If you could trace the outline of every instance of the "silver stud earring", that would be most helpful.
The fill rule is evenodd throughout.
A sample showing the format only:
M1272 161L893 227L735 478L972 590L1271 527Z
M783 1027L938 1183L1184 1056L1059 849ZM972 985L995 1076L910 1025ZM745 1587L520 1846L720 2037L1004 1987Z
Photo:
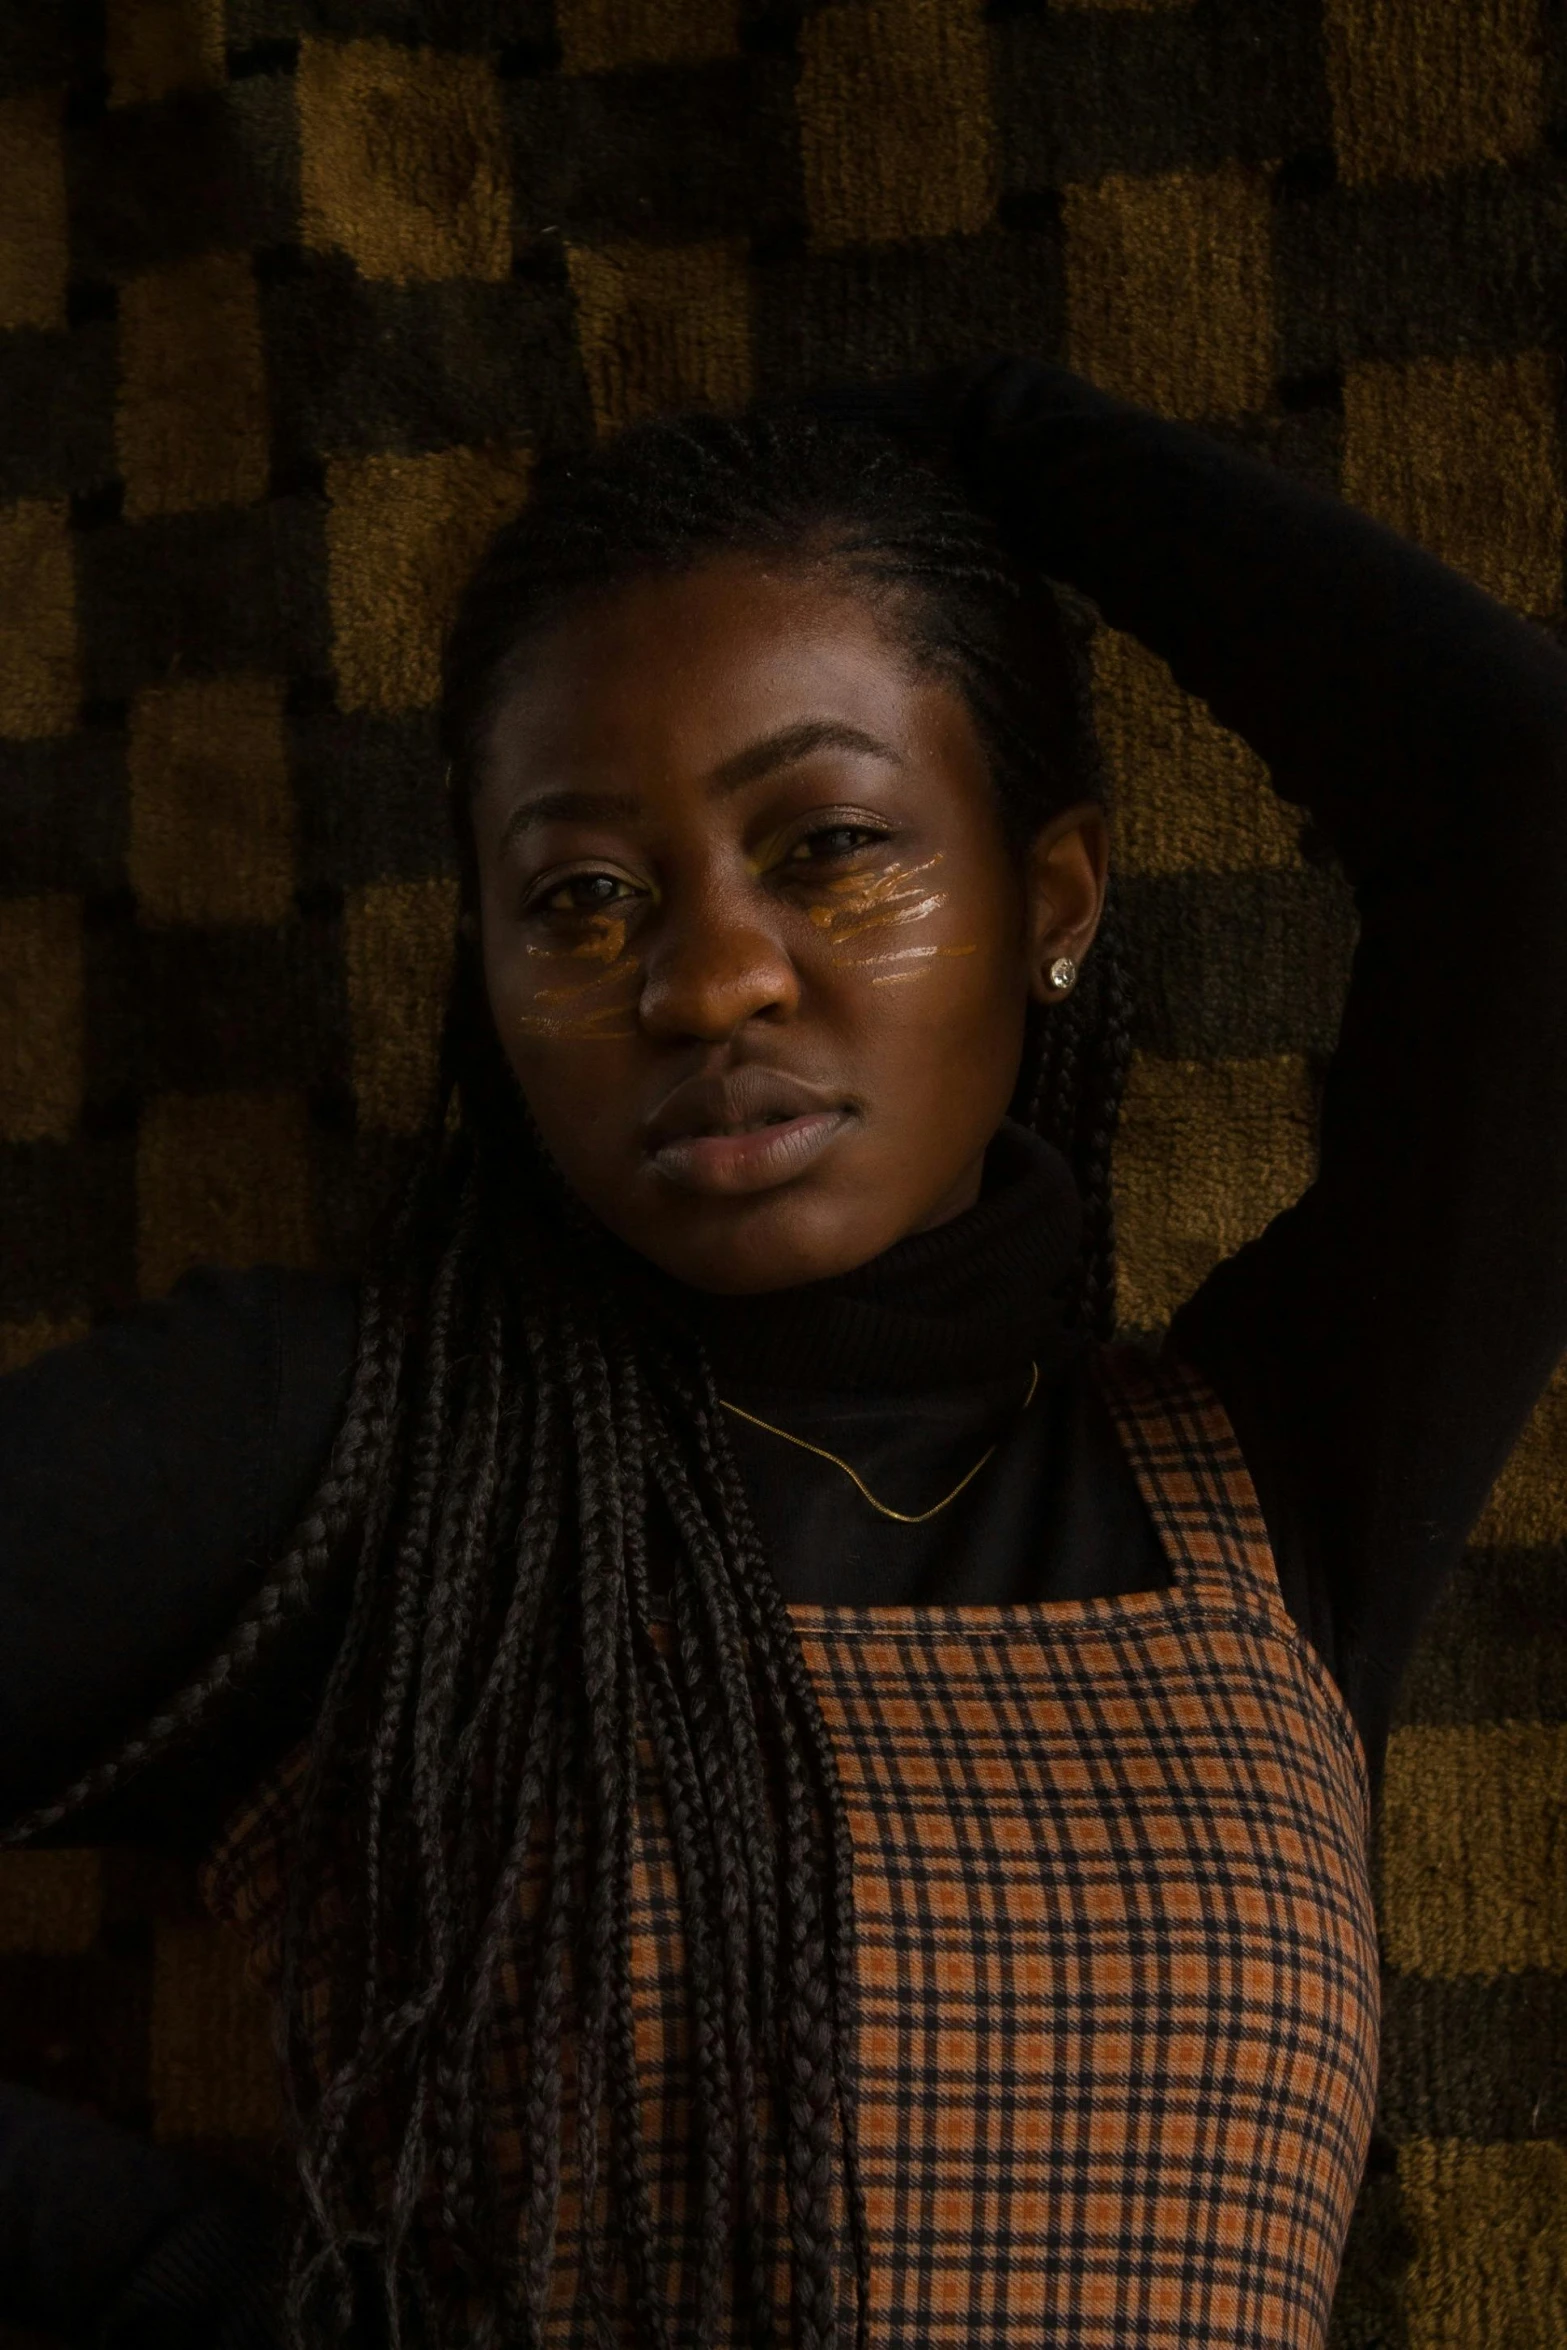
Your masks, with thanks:
M1055 959L1049 967L1048 978L1052 989L1063 994L1071 989L1077 977L1077 965L1071 957L1062 956Z

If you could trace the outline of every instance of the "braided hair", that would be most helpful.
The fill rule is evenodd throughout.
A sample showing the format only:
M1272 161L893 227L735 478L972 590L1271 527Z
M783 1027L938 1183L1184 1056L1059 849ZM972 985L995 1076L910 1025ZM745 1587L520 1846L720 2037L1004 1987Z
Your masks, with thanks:
M410 1189L365 1278L352 1386L327 1472L300 1526L216 1658L124 1747L24 1826L35 1833L108 1792L211 1716L288 1625L351 1572L353 1597L310 1743L283 1938L281 2040L302 2193L287 2312L296 2345L379 2335L434 2346L542 2343L558 2270L566 2125L576 2150L586 2331L608 2341L618 2294L645 2346L715 2343L731 2306L738 2338L824 2350L865 2339L866 2239L848 2064L853 1990L850 1846L826 1727L736 1470L702 1346L625 1276L624 1259L554 1170L495 1038L470 919L461 925L435 1099ZM987 751L1008 836L1021 847L1055 811L1101 792L1082 641L1053 590L1020 570L958 487L920 460L842 423L782 412L658 421L558 467L493 544L468 587L446 650L443 723L469 914L476 885L468 811L493 717L530 643L571 609L622 582L736 552L825 569L873 601L908 657L962 691ZM1114 1318L1110 1150L1128 1048L1113 909L1072 996L1031 1014L1012 1110L1071 1160L1086 1206L1080 1313L1100 1333ZM678 1863L690 2022L691 2222L674 2287L655 2221L636 2070L630 1920L635 1813L649 1753ZM502 2179L488 2105L501 1974L526 2015L521 2178ZM778 2310L761 2117L774 2115L785 2186L789 2310ZM670 1552L665 1625L650 1577L649 1528Z

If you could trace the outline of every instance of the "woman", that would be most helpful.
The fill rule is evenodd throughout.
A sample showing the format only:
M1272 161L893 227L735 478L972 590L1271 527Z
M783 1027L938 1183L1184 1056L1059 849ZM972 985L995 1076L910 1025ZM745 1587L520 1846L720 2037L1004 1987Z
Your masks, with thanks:
M361 1291L272 1274L208 1278L6 1383L0 1433L8 1560L4 1784L22 1835L156 1837L205 1851L211 1902L242 1926L280 2003L301 2193L286 2317L304 2339L1319 2344L1371 2121L1377 2015L1365 1817L1399 1667L1567 1333L1567 930L1566 665L1553 643L1379 528L1285 478L1047 368L1002 362L803 415L645 427L548 484L471 583L448 653L445 710L464 904L439 1097L411 1201ZM1157 1363L1107 1351L1114 1271L1108 1164L1128 1029L1079 647L1047 578L1083 591L1246 735L1344 859L1364 925L1310 1192L1191 1299ZM258 2233L160 2173L157 2220L99 2264L109 2337L192 2295L259 2323L236 2280ZM13 2171L52 2126L34 2106L12 2124Z

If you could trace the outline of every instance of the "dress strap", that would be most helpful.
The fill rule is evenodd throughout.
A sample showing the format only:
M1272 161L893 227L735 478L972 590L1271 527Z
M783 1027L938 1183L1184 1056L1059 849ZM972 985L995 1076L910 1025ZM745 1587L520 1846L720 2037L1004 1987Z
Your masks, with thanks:
M1253 1484L1225 1408L1202 1374L1168 1348L1152 1357L1133 1346L1100 1349L1094 1360L1095 1375L1141 1493L1181 1587L1232 1601L1240 1594L1279 1613L1283 1606L1273 1553Z

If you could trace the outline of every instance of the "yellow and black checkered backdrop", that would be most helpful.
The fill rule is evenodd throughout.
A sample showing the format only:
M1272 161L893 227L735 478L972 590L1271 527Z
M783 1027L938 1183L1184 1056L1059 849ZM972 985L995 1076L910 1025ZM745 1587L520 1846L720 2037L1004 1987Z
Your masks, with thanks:
M421 1109L453 892L432 735L439 632L457 582L493 524L522 500L534 456L655 408L1008 347L1065 358L1104 385L1211 427L1349 496L1553 627L1564 617L1560 367L1567 269L1567 31L1559 0L562 0L4 0L0 42L0 1357L13 1364L205 1261L344 1262ZM1340 2345L1555 2350L1567 2339L1567 1387L1557 1385L1504 1477L1413 1673L1390 1754L1379 1870L1388 2003L1381 2129L1334 2321ZM1119 1161L1127 1322L1145 1329L1307 1179L1315 1078L1333 1035L1353 924L1343 885L1264 789L1258 765L1128 639L1100 637L1101 708L1138 955L1139 1033ZM93 1854L12 1857L0 1873L0 2069L181 2142L261 2159L275 2118L264 2044L226 1948L162 1866Z

